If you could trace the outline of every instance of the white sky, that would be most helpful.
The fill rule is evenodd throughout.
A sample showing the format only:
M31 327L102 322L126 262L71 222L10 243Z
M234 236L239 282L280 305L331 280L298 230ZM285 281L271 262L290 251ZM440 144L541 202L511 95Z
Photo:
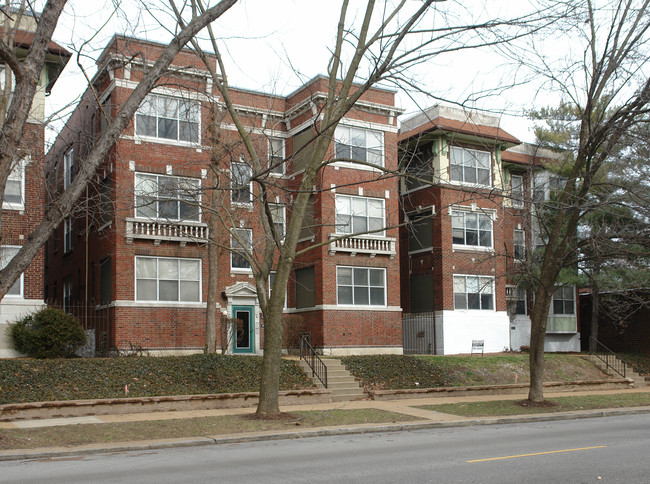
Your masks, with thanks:
M241 0L214 24L215 33L224 39L220 47L229 58L226 65L231 85L249 89L286 95L317 74L326 74L329 52L328 47L332 45L339 13L340 0ZM91 78L94 73L94 60L115 32L156 41L164 41L168 35L154 24L138 7L139 0L126 0L122 2L128 11L111 16L113 0L71 0L56 29L54 39L76 53L83 46L80 61ZM465 51L429 60L412 71L425 89L439 97L461 103L482 89L509 82L507 72L500 64L503 60L485 51ZM505 129L523 141L534 141L529 129L531 125L523 113L534 106L536 92L530 85L479 100L475 107L519 115L502 117L502 124ZM73 56L49 97L52 112L70 104L85 90L85 79L77 65L77 57ZM465 0L460 14L469 21L473 18L510 14L513 6L527 3L502 0L487 0L490 12L486 12L485 0ZM411 114L421 107L428 107L437 101L422 95L411 96L399 91L397 104ZM168 18L168 13L156 12L158 20ZM353 6L360 7L366 2L353 0ZM150 0L151 3L166 4L163 0ZM97 33L103 21L107 24ZM546 104L554 102L546 98Z

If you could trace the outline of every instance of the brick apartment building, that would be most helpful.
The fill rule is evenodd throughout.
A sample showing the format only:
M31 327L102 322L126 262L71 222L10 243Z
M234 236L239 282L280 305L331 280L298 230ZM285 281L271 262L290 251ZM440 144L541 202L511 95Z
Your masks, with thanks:
M45 185L43 173L45 114L45 96L49 94L60 73L70 57L70 53L54 42L50 42L47 50L46 61L23 134L21 145L21 158L15 162L14 168L8 179L2 203L2 244L0 248L0 263L4 267L18 251L35 226L41 221L44 213ZM6 333L7 324L14 321L18 318L44 306L43 290L44 286L43 258L44 253L42 249L0 302L0 358L18 356ZM36 24L33 17L25 13L21 18L20 28L16 31L14 50L18 55L25 55L30 46ZM3 90L5 87L5 66L0 64L0 76Z
M236 249L254 250L266 236L260 225L259 188L231 119L226 115L220 122L221 139L215 146L212 134L215 104L222 102L202 61L189 51L182 51L173 62L172 73L161 79L109 153L73 214L60 226L47 244L46 297L69 308L82 305L81 320L95 335L96 353L136 346L158 354L197 352L205 347L205 315L208 273L207 238L218 243L218 311L240 322L231 336L217 328L222 352L260 353L264 327L250 264ZM384 177L381 170L338 161L322 168L311 198L298 249L324 244L297 257L287 289L285 314L325 353L402 352L398 228L342 239L341 235L395 225L399 217L398 181L393 177ZM319 120L319 108L327 91L327 79L316 77L286 97L232 88L231 97L260 154L270 164L262 175L272 188L274 225L282 231L292 208L292 192L296 187ZM105 122L105 116L114 117L148 65L156 59L164 46L116 35L98 59L98 71L87 91L47 156L48 178L54 194L71 182ZM394 91L371 89L341 123L330 148L329 157L356 158L391 169L397 169L397 115L401 112L394 104ZM209 234L204 204L215 188L218 194L218 234Z
M408 175L402 182L400 195L405 226L401 233L400 250L402 303L405 313L428 313L435 323L420 334L436 354L470 353L473 340L483 340L486 352L496 352L528 345L530 340L530 320L528 312L532 297L512 282L539 239L534 202L548 200L550 188L558 181L543 167L554 156L522 142L499 127L499 117L438 105L402 122L399 137L401 162ZM558 287L549 314L546 347L547 351L580 351L579 336L577 325L575 287Z

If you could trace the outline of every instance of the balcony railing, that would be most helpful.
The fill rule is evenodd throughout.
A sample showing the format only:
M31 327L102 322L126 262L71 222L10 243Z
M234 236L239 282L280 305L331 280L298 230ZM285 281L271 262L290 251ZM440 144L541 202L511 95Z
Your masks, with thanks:
M126 241L129 245L135 239L146 239L153 240L155 245L159 245L161 241L172 241L179 242L182 248L187 242L206 243L208 240L208 229L207 224L198 222L184 221L159 221L128 218L126 220Z
M337 252L347 252L354 256L357 254L369 254L371 258L380 255L388 255L391 259L395 257L396 253L396 238L369 235L357 236L353 236L346 238L340 238L342 234L330 234L329 253L332 255Z

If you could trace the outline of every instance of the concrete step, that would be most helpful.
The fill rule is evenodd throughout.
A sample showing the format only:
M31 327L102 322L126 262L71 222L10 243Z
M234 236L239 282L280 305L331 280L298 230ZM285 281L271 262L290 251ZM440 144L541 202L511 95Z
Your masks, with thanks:
M340 360L329 358L322 360L327 368L327 374L328 388L332 393L332 401L346 401L359 399L364 397L365 393L359 384L345 368L342 364ZM300 361L301 368L311 377L312 373L308 366L304 361ZM315 384L320 388L324 387L316 377L314 380Z

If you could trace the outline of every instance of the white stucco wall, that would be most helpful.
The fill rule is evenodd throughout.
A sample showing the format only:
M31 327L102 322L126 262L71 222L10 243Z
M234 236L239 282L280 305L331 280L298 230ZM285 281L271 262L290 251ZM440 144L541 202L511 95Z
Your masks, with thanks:
M500 352L509 347L509 319L505 311L485 311L475 310L463 311L455 310L453 311L442 311L439 318L442 328L442 334L437 333L438 342L442 341L444 351L438 352L438 354L465 354L471 352L472 340L484 340L484 349L485 353L494 352Z
M12 342L7 333L8 324L13 322L29 313L37 311L45 307L45 302L38 300L28 300L20 298L5 297L0 304L0 358L15 358L23 355L14 350Z
M545 352L580 352L580 333L546 333L544 348ZM511 327L511 344L512 350L517 351L523 346L530 346L531 322L530 317L523 315L517 315Z

